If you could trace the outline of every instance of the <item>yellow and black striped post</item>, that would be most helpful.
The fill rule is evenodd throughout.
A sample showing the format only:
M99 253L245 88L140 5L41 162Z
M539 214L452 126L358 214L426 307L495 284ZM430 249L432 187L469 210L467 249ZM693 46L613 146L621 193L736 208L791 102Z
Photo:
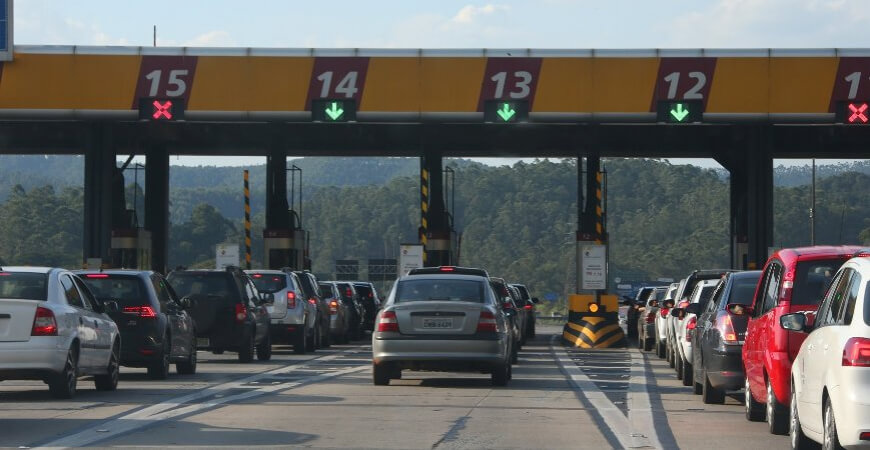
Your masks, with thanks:
M625 335L618 323L618 313L619 303L616 295L601 295L596 299L596 295L588 294L577 294L569 296L569 319L563 329L563 340L570 345L581 348L599 348L622 347L626 345Z
M245 253L246 269L251 270L251 215L250 200L249 177L249 171L244 169L244 196L245 218Z
M421 215L420 242L423 247L423 262L425 267L427 260L428 226L428 220L427 220L429 205L429 172L424 166L421 169L420 185L421 201Z
M595 244L602 244L604 240L605 234L603 215L603 203L602 198L603 174L600 170L595 173L595 197L596 201L595 210L595 223L596 235Z

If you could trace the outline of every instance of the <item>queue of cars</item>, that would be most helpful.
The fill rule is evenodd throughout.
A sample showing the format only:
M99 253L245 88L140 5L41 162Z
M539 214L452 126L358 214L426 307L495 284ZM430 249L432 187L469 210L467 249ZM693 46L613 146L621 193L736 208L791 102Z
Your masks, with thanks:
M780 250L772 254L761 270L739 272L727 270L695 271L677 284L673 299L662 299L655 290L648 291L645 298L638 298L639 308L638 332L644 349L651 349L647 344L650 331L657 337L656 354L671 361L678 377L707 403L723 403L728 392L743 390L745 417L751 421L766 421L771 434L790 434L792 448L811 448L821 444L825 449L870 447L870 323L870 250L854 246L816 246ZM648 330L646 319L653 317L654 329Z
M447 266L414 269L395 283L376 319L376 328L372 334L373 378L374 385L387 385L393 379L400 379L404 370L418 370L472 372L490 373L493 386L505 386L512 377L512 365L517 363L517 351L535 332L534 305L538 303L538 298L530 297L525 285L506 283L502 278L491 277L484 269Z
M74 271L43 267L0 267L0 379L43 380L55 398L73 398L80 376L92 376L97 390L116 390L121 366L145 367L151 379L167 379L172 363L180 375L193 374L197 371L197 350L237 353L239 362L271 360L273 343L291 344L297 354L328 346L330 341L342 342L361 338L369 308L380 309L380 301L375 285L365 282L319 281L309 271L275 270L242 270L234 266L221 270L175 270L164 277L157 272L130 270L92 270Z

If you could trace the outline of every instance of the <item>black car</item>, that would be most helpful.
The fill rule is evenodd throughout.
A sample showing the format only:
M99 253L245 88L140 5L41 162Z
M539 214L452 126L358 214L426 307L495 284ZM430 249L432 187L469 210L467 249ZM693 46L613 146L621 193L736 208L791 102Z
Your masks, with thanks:
M525 302L523 307L527 313L525 334L526 338L534 338L536 334L536 306L539 302L539 299L531 296L526 286L521 284L511 284L519 293L523 302Z
M365 309L365 313L364 330L373 331L374 327L375 318L381 307L381 301L374 285L368 282L354 282L354 286L358 294Z
M638 349L646 351L652 350L655 344L655 318L660 308L660 304L663 300L669 287L657 287L648 292L646 299L640 301L640 305L638 309L639 314L636 320L637 324L636 328Z
M149 378L164 379L168 377L170 364L175 363L178 374L195 374L197 365L196 337L194 321L188 311L190 304L186 299L180 301L172 289L160 274L149 271L113 270L100 272L80 270L79 275L94 295L103 302L114 301L119 308L107 310L107 314L114 320L118 327L122 342L120 358L121 365L132 367L147 367Z
M348 311L349 339L353 340L357 340L361 339L363 330L365 325L366 310L362 302L359 291L363 288L358 289L354 283L348 282L335 282L339 290L339 295L341 300L347 307Z
M721 282L716 286L711 299L703 310L699 309L700 304L689 305L685 311L698 314L697 325L693 332L692 354L694 375L694 390L696 394L702 394L704 403L723 403L726 391L738 390L744 387L744 378L742 348L749 317L744 311L744 307L752 304L756 287L762 271L744 271L725 274Z
M320 348L329 348L331 343L329 305L321 292L316 276L312 273L307 271L294 271L298 278L306 299L311 303L317 305L317 325L319 328L319 333L315 333L315 347Z
M489 277L490 284L508 319L508 321L513 329L514 341L512 347L511 364L516 364L518 361L518 351L524 343L524 318L517 305L514 296L515 294L508 287L504 279L495 277Z
M626 322L627 336L629 339L638 338L638 324L640 313L640 309L643 308L649 296L656 288L656 286L647 286L639 289L635 297L627 302L628 306L626 314Z
M191 302L191 313L196 324L197 347L219 354L226 350L238 352L239 362L252 362L255 352L258 360L271 360L270 315L265 306L270 300L274 301L272 294L264 294L262 299L253 282L243 271L236 267L229 267L224 270L189 270L173 271L168 275L167 280L177 294Z

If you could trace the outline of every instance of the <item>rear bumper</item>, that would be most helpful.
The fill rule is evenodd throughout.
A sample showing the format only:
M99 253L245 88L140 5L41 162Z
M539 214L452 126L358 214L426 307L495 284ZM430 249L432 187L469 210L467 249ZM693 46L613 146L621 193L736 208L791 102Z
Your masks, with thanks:
M372 340L373 363L378 364L386 362L397 363L403 368L419 368L427 370L486 370L507 361L507 352L509 335L502 334L491 340L475 339L462 340L458 339L441 340L428 338L419 340L410 338L394 339L386 339L379 337L376 332Z
M220 332L221 333L214 332L203 334L198 334L198 338L205 338L209 339L209 345L205 346L197 345L197 349L208 350L236 350L241 347L248 336L246 329L239 327L234 327L234 328Z
M729 391L742 389L744 386L744 374L742 356L742 345L726 346L725 351L714 350L706 354L704 362L707 375L712 386L717 389Z
M273 322L270 326L270 335L273 342L280 342L282 343L289 342L305 330L304 324L276 324Z
M854 367L849 370L842 370L840 384L829 390L836 420L838 438L842 446L846 448L865 448L870 447L870 441L863 441L859 439L862 432L870 432L870 368Z
M135 333L122 333L121 338L123 343L120 356L121 360L121 365L131 367L138 367L147 365L152 362L161 358L161 354L163 346L163 342L156 339L154 336Z
M6 342L0 343L0 379L41 379L50 374L61 372L66 361L67 347L59 344L58 337L31 337L30 341L24 342Z

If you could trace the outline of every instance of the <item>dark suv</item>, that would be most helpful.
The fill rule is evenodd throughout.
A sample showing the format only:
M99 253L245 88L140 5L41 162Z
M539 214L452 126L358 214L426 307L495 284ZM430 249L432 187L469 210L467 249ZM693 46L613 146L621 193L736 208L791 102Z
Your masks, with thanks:
M113 270L104 272L88 271L77 272L94 295L103 302L116 301L119 308L107 310L107 314L114 320L120 332L122 343L120 359L122 365L130 367L147 367L149 378L164 379L168 377L170 364L175 363L178 374L195 374L197 365L196 336L194 322L188 311L190 305L188 300L180 301L172 289L160 274L149 271Z
M331 345L330 322L329 307L319 288L318 281L314 274L306 270L307 271L294 271L300 281L300 285L308 302L317 305L317 322L318 332L315 332L315 346L319 348L327 348Z
M264 294L262 299L254 284L247 274L235 267L229 267L224 270L192 270L172 271L166 279L178 295L188 299L191 303L190 311L196 323L197 347L219 354L226 350L238 352L239 362L252 362L255 351L258 360L269 360L271 356L270 314L264 305L274 300L272 294Z
M359 295L360 300L365 310L364 323L364 329L366 330L373 331L375 318L381 307L381 301L374 285L369 282L353 282L356 291Z

